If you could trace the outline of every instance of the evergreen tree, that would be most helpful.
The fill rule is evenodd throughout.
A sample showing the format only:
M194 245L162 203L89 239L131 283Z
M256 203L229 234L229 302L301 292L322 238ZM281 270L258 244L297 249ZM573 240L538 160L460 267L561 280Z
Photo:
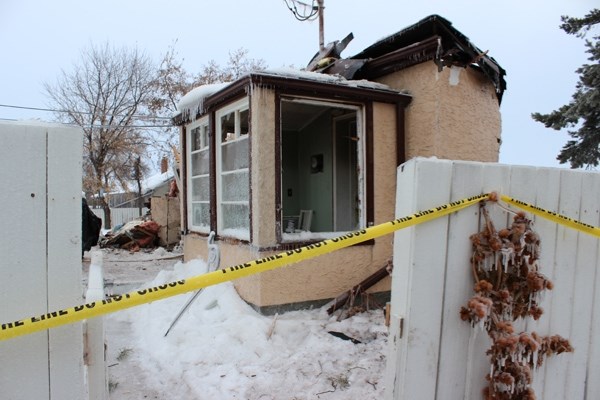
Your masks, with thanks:
M585 64L576 70L579 75L579 80L576 86L576 90L569 103L548 114L533 113L532 118L548 127L557 130L569 127L568 133L573 139L568 141L557 157L561 164L569 162L572 168L596 167L600 162L600 34L585 42L587 49L589 64ZM600 9L593 9L584 18L561 17L562 23L559 27L568 34L573 34L583 39L591 28L600 22Z

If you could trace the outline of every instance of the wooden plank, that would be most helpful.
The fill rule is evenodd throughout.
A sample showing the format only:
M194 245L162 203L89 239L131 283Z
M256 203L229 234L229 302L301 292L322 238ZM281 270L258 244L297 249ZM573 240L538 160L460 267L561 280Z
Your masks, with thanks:
M597 379L597 373L600 369L600 240L596 238L596 258L594 282L594 290L592 299L593 305L591 317L591 325L589 333L590 337L590 345L588 355L586 375L586 386L585 399L600 399L600 379ZM598 204L597 200L600 196L596 194L594 199L590 196L591 199L596 200L595 208L596 210L595 226L600 226L600 211L598 211ZM590 212L590 221L594 220ZM597 193L597 189L595 185L594 192Z
M473 286L474 282L470 266L470 259L472 252L469 236L478 231L479 211L479 206L473 206L450 216L448 234L448 248L444 288L444 308L442 318L440 349L440 360L438 368L438 381L436 399L464 399L467 386L474 384L478 386L484 385L484 381L472 382L469 369L455 366L468 366L469 344L473 329L470 325L460 319L459 310L473 294ZM451 198L457 200L481 193L484 177L482 165L478 163L456 162L453 167ZM480 349L480 357L485 359L485 349ZM482 331L478 335L486 335Z
M5 189L0 192L0 201L2 224L5 229L5 234L0 242L0 302L0 319L2 323L45 312L47 308L46 265L46 238L45 234L46 208L45 185L46 180L45 167L46 141L44 136L39 134L38 128L29 125L8 123L0 123L0 181ZM0 364L2 368L0 375L0 388L3 397L14 399L43 399L49 397L49 381L47 369L48 360L47 355L48 344L46 331L8 341L0 342Z
M409 317L407 323L407 343L409 350L407 357L408 367L406 377L408 385L405 390L405 399L435 399L439 358L439 348L443 310L445 271L447 244L448 216L415 227L414 231L413 248L412 283L409 301ZM424 160L417 171L416 204L419 210L451 202L450 192L452 173L452 162Z
M576 351L557 357L561 362L567 364L567 380L564 394L572 399L585 399L586 371L589 361L590 341L598 340L598 337L590 336L593 314L593 300L595 280L597 269L598 238L584 233L579 233L576 251L576 263L574 272L573 299L573 311L570 316L571 320L571 334L569 340ZM580 192L580 201L579 220L598 227L598 221L600 190L600 174L583 174L582 179L582 192Z
M511 169L511 175L508 193L513 197L525 202L532 204L536 204L536 186L530 183L535 182L537 174L537 168L526 166L513 166ZM530 319L519 319L519 320L512 322L516 332L523 332L528 330L527 324ZM506 225L502 226L497 226L496 229L509 228L512 224L514 220L514 214L510 213L505 213L507 220ZM533 215L527 215L531 220L535 220ZM514 210L515 212L521 210Z
M569 339L571 335L571 316L574 310L573 306L577 248L578 232L561 225L557 229L557 235L555 255L554 288L550 301L551 307L548 313L550 324L549 334L557 334ZM571 398L568 391L567 380L570 354L547 358L543 394L545 399L558 399ZM582 179L582 174L562 169L560 173L560 195L558 212L572 218L579 218L580 198Z
M404 357L396 384L401 384L395 398L407 398L434 399L436 389L444 284L444 268L446 256L446 237L448 218L446 217L415 226L412 230L411 247L408 254L402 255L395 252L393 257L408 256L411 261L400 264L401 274L407 277L408 286L404 306L404 334L400 341L399 351ZM445 161L417 159L414 189L414 212L450 202L450 185L452 170L451 162Z
M536 175L531 182L535 182L535 185L530 185L536 188L535 206L554 211L559 209L560 187L560 170L547 168L539 168ZM540 269L543 274L553 281L554 277L554 271L556 267L554 260L556 237L558 228L556 223L540 217L533 216L534 225L533 226L534 231L540 236L541 242L541 251L539 263ZM551 301L554 291L547 291L542 297L540 305L545 311L545 312L538 321L529 319L527 325L527 330L536 332L542 335L548 335L550 332L550 317ZM539 398L544 398L544 386L546 363L540 368L534 370L533 381L533 388Z
M390 330L388 344L388 352L385 377L386 386L385 399L390 400L401 399L404 382L404 371L406 367L406 352L403 347L404 327L404 320L407 313L408 296L410 284L409 268L412 243L412 228L399 230L394 233L394 255L393 259L394 267L392 274L390 309ZM413 213L414 199L414 193L412 189L415 184L416 174L416 162L412 160L397 168L397 179L395 216L399 218Z
M82 279L81 266L81 190L82 168L82 133L79 129L64 127L50 127L46 129L48 142L47 173L48 213L47 217L48 267L48 311L66 308L83 301L81 283ZM85 395L83 363L83 335L81 322L59 327L49 331L49 342L51 399L82 399Z
M490 346L491 342L487 334L483 331L472 330L471 332L467 358L467 380L465 384L465 390L464 399L469 399L478 400L482 398L482 390L486 386L485 375L490 371L490 361L485 353ZM509 191L511 170L509 166L497 164L481 164L483 169L482 178L482 192L488 193L494 191L501 193L505 193ZM503 211L492 206L488 207L490 216L496 226L506 225L507 217ZM476 232L483 227L478 225L472 233Z

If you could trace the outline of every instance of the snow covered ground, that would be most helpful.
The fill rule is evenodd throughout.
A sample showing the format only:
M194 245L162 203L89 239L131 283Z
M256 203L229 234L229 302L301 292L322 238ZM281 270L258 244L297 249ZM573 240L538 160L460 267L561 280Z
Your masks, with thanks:
M207 288L202 292L166 338L165 333L176 315L192 294L181 295L112 314L106 317L111 400L156 399L245 399L252 400L287 399L291 400L318 399L381 399L384 392L383 379L387 346L387 331L382 310L374 310L339 321L325 312L326 307L307 311L297 311L275 316L263 316L256 312L239 297L230 282ZM153 286L206 272L206 263L199 259L184 264L169 253L131 254L124 252L107 252L105 258L106 281L113 279L115 294L130 280L137 285L141 275L149 278L139 286ZM331 335L330 331L342 333L361 342L357 343Z

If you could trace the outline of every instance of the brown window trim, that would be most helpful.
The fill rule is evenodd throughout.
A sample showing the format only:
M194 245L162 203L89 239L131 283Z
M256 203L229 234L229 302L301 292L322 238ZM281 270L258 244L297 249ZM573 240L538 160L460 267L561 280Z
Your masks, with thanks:
M371 87L362 87L302 79L297 79L257 73L242 78L215 94L205 99L203 111L195 117L197 118L207 114L209 118L210 162L210 205L210 228L217 233L216 174L216 163L215 110L244 97L249 97L250 120L252 115L250 93L250 86L271 88L275 93L275 163L276 171L281 171L280 136L280 125L281 121L280 106L282 97L302 97L325 101L357 105L365 109L366 163L366 220L367 227L374 225L374 197L373 144L374 140L373 123L373 102L397 104L397 163L405 160L404 139L404 109L412 100L411 96L392 90L379 89ZM276 192L276 239L280 243L277 247L290 244L282 243L281 230L281 174L276 174L275 188ZM187 150L185 146L185 124L191 122L178 115L174 120L183 130L183 149ZM187 170L184 184L185 196L184 206L185 230L188 233L187 215ZM249 198L250 238L252 238L252 193L250 188ZM362 244L374 244L374 240L370 240ZM188 160L184 150L183 161ZM252 175L250 164L249 179Z
M275 111L275 170L279 172L275 176L275 192L276 197L275 206L275 212L276 220L275 229L276 239L279 244L274 249L291 243L305 245L321 241L322 240L295 242L283 242L282 236L281 217L282 204L281 181L281 102L286 99L303 98L327 102L356 106L364 110L366 147L365 151L366 155L365 166L366 192L365 196L366 206L366 227L374 226L374 158L373 105L373 101L367 101L358 102L354 101L342 101L338 98L333 98L326 96L320 96L300 91L293 90L291 95L289 90L284 93L280 91L276 91L275 96L275 103L274 107ZM372 239L356 245L374 245L376 240Z
M280 252L297 249L303 247L324 241L324 239L316 239L314 240L306 240L295 242L282 242L274 246L258 247L256 251L263 252L274 252L272 251ZM375 239L370 239L363 242L358 243L348 246L349 247L374 246L375 242Z
M251 243L253 231L252 224L252 137L252 123L251 119L252 113L252 108L251 104L252 100L250 93L246 95L238 96L218 103L218 107L211 107L211 111L208 113L209 119L209 140L210 186L210 224L211 230L215 232L217 240L233 240L242 243ZM248 165L249 183L248 204L249 210L249 233L250 241L224 236L220 236L218 230L217 215L218 211L217 198L216 137L216 112L220 109L245 97L248 98L248 114L249 122L248 147L249 167Z

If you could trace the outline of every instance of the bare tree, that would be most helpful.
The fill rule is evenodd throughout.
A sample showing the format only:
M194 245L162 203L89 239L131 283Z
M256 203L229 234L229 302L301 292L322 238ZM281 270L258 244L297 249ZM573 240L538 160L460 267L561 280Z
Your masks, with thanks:
M198 86L204 84L227 82L233 81L239 78L245 74L254 71L260 71L266 69L266 62L262 59L253 59L248 57L248 49L241 48L229 53L229 58L227 64L223 67L219 66L214 60L209 61L203 68L201 72L195 76L193 86Z
M241 48L229 53L229 58L226 66L221 66L213 60L208 61L196 75L189 73L183 66L184 59L178 57L176 49L176 42L174 42L162 58L156 77L153 83L153 95L148 105L149 112L162 120L172 118L177 112L177 106L181 98L195 87L206 84L234 81L243 75L252 71L264 70L267 66L263 59L253 59L248 57L248 50ZM173 147L178 148L178 131L177 127L163 128L162 140L155 140L155 146L161 154L168 154Z
M136 49L113 48L108 43L98 47L92 45L89 49L82 51L80 62L68 73L63 70L55 85L46 83L44 86L54 108L66 111L57 115L61 121L78 125L84 130L84 176L83 185L85 193L98 195L105 214L105 227L111 227L110 210L106 195L116 189L126 188L138 156L144 154L152 138L148 130L140 127L148 124L138 115L144 112L152 94L156 69L148 57Z
M154 96L149 106L151 113L161 117L172 117L177 111L177 104L184 95L195 87L206 84L229 82L236 80L243 75L252 71L260 71L266 68L265 60L248 58L248 50L241 48L229 53L229 58L226 66L221 66L213 60L202 66L201 71L194 76L183 68L183 59L179 59L175 48L176 42L169 49L162 59L154 85Z

